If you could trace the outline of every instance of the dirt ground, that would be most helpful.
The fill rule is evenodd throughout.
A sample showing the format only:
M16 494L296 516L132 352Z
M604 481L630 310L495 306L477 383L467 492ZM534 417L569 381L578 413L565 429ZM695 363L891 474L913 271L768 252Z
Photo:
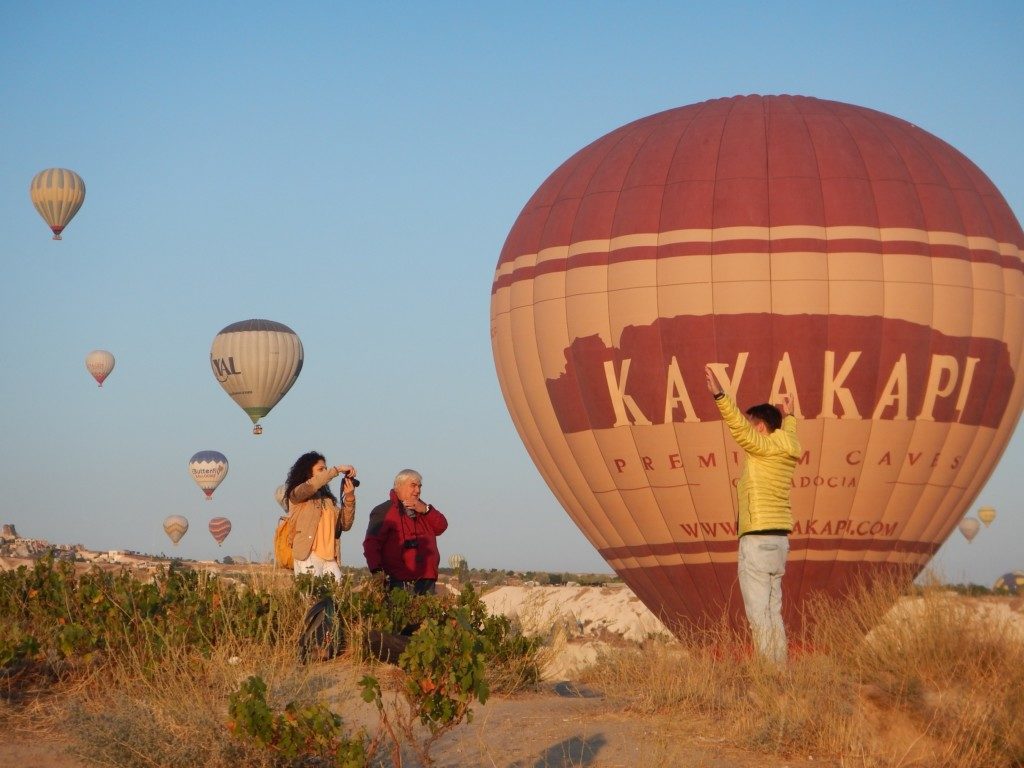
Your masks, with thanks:
M508 697L491 697L485 706L476 706L473 722L461 726L441 739L431 752L438 768L633 768L637 766L676 768L790 768L834 765L826 760L806 758L780 760L728 746L716 737L714 724L706 721L683 721L671 716L643 717L617 712L600 694L565 683L546 684L534 692ZM0 747L0 766L24 768L86 768L93 765L69 755L67 743L18 732L5 734ZM376 727L376 715L372 708L348 696L330 703L353 726ZM404 768L413 768L419 764L408 750L403 757Z
M805 762L779 761L727 747L716 737L713 723L682 721L673 716L640 717L615 711L600 697L583 690L583 697L572 687L563 684L546 688L543 692L492 702L480 709L473 723L451 734L437 746L438 768L456 768L464 766L485 766L497 768L575 768L582 766L597 768L634 768L640 766L675 768L759 768L805 765Z

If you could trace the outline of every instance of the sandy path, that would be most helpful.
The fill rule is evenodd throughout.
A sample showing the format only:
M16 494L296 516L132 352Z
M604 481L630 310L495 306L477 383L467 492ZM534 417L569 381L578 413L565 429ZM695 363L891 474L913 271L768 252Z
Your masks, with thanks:
M551 684L538 691L509 698L492 697L485 706L476 708L473 723L463 725L439 741L432 753L438 768L683 768L823 768L834 764L828 761L798 759L780 760L726 746L715 736L714 724L707 721L682 720L673 716L636 716L615 711L602 697L585 698ZM0 766L24 768L87 768L90 764L68 755L66 743L41 740L28 734L7 733L0 744ZM331 704L350 726L376 727L374 710L351 702ZM414 768L419 764L408 750L404 756L404 768Z
M4 733L3 740L0 744L0 766L7 768L86 768L87 764L79 761L67 754L67 745L59 741L43 740L23 733Z

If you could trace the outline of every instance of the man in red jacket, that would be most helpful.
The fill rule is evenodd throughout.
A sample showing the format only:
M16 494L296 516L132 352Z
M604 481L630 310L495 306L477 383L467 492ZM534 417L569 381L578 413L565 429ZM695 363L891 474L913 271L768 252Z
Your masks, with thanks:
M439 510L421 500L422 476L414 470L404 469L396 476L389 500L375 507L370 513L367 531L363 546L366 561L370 572L386 574L388 587L411 590L416 594L430 594L434 592L440 558L435 538L447 529L447 520Z

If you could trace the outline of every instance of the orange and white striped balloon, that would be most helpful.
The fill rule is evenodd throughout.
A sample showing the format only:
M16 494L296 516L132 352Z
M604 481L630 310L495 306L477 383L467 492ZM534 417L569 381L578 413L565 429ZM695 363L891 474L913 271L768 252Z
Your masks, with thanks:
M969 159L941 140L904 120L858 106L798 96L738 96L681 107L638 120L592 142L551 174L520 213L500 253L492 287L491 338L497 373L512 419L534 462L562 506L616 572L668 625L717 623L725 613L740 623L743 610L736 579L736 485L744 455L730 438L705 387L703 368L710 363L742 408L795 396L803 454L792 484L795 525L783 591L786 622L798 623L801 606L817 591L842 596L858 579L890 574L906 579L920 571L956 526L994 468L1019 418L1024 391L1024 233L1000 192Z
M189 525L186 517L179 515L173 515L166 517L163 523L163 529L174 545L177 545L180 540L187 532Z
M76 214L84 202L86 189L85 184L81 177L73 171L61 168L50 168L37 173L30 184L30 198L35 208L52 230L54 240L62 240L61 233Z

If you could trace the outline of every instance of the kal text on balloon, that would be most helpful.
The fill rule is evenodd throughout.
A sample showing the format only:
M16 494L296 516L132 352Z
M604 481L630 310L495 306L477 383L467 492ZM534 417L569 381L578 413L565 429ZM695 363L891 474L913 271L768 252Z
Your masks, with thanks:
M217 380L222 382L232 375L240 375L241 371L237 370L235 366L235 362L233 357L223 358L211 358L211 365Z

